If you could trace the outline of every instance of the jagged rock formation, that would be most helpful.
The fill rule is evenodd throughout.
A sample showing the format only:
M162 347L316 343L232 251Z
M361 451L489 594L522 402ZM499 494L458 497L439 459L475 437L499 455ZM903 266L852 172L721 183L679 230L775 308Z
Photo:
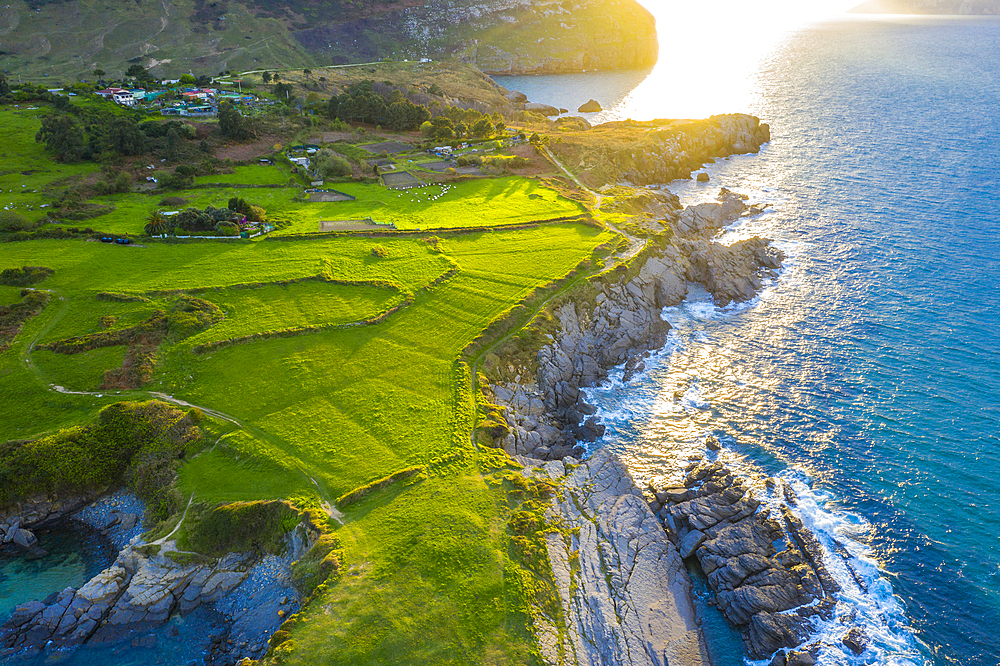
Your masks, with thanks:
M490 73L518 74L642 68L655 64L658 48L654 19L636 0L405 0L395 3L298 0L231 0L182 4L146 2L123 5L53 0L10 5L0 11L0 66L22 72L43 66L51 75L88 75L97 65L108 71L126 70L131 63L139 62L161 77L189 72L213 74L221 70L286 69L383 60L452 59L475 65ZM53 34L73 33L73 40L49 39Z
M593 283L594 292L556 306L551 313L559 329L528 364L496 373L491 389L495 403L509 407L505 415L509 431L501 444L510 455L528 455L542 459L557 459L573 454L577 441L596 441L605 428L592 416L595 410L584 402L579 388L594 386L605 379L610 368L626 363L626 378L642 370L644 354L664 345L670 325L659 317L663 308L679 304L688 294L688 281L703 283L720 305L750 299L760 288L763 277L772 276L785 256L765 239L753 238L727 246L708 239L743 215L759 212L761 207L748 207L742 197L723 189L717 203L705 203L677 212L675 199L661 193L646 193L648 208L671 215L662 222L672 231L673 242L647 253L635 274L613 274Z
M69 649L85 645L114 644L163 625L176 613L186 614L203 605L219 603L236 590L262 566L274 569L276 564L248 553L232 553L218 560L177 553L175 543L167 541L153 553L143 555L143 547L130 545L123 549L114 563L79 589L68 588L44 601L32 601L19 605L0 629L0 657L15 654L30 656L45 651ZM231 614L232 626L229 647L215 655L220 659L232 650L240 650L236 656L260 657L266 652L268 639L281 623L283 615L298 610L298 597L287 574L288 567L308 550L317 537L303 524L288 535L285 556L279 560L277 570L286 572L279 582L285 594L253 595L241 604L242 610Z
M618 456L603 449L583 463L570 459L545 463L526 460L526 474L546 475L561 485L561 495L553 497L546 519L562 528L547 535L547 548L564 616L561 622L551 618L536 621L541 651L549 665L698 666L710 664L692 604L690 585L683 563Z
M970 15L995 15L1000 14L1000 0L870 0L850 10L855 13L896 14Z
M780 518L773 517L748 488L721 463L695 462L688 466L683 486L672 488L653 488L656 499L651 506L662 519L670 539L677 545L682 556L696 558L716 595L718 606L728 620L741 629L752 659L768 658L779 649L798 647L807 637L811 618L818 615L829 619L835 603L831 596L841 589L824 566L822 548L811 532L784 505ZM780 552L774 542L784 542Z

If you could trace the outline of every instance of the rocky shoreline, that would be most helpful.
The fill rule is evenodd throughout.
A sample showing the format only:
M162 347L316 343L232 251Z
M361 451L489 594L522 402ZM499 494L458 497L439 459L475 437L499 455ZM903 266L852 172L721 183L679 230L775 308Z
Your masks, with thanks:
M625 381L641 371L650 352L663 346L671 326L660 318L661 309L683 302L691 283L701 283L719 306L749 300L759 292L764 279L775 276L785 256L766 239L755 237L725 246L713 239L720 231L742 217L761 213L761 206L748 206L744 198L722 189L718 201L680 209L672 195L657 191L647 194L646 212L668 232L669 242L646 251L630 269L593 281L593 288L555 306L550 313L555 327L533 357L501 355L487 396L504 409L508 433L495 442L526 465L525 474L546 474L563 488L548 514L556 523L576 528L576 535L551 534L548 549L554 575L558 581L568 630L557 639L545 621L535 622L548 663L700 664L709 662L691 600L690 582L683 561L703 571L722 615L741 633L750 656L780 665L806 666L815 662L816 646L802 647L818 619L831 620L839 587L823 563L823 548L788 508L794 494L787 484L780 489L787 499L779 514L772 514L733 472L720 463L697 461L688 466L683 484L673 487L653 485L641 493L617 456L601 449L583 463L584 443L596 441L604 432L582 390L599 384L613 367L625 366ZM850 627L842 641L859 655L869 640L858 627ZM653 598L670 612L649 621ZM680 651L671 656L653 645L672 645ZM593 656L595 651L615 655L611 662ZM717 451L720 445L710 437L709 448Z
M78 589L67 588L44 599L20 604L0 627L0 658L13 656L28 657L84 648L130 643L134 647L155 647L158 631L175 615L184 616L199 608L207 608L225 618L225 628L206 636L204 663L228 666L243 658L260 659L269 649L268 640L288 616L298 611L302 600L291 579L291 566L309 550L319 535L305 520L285 536L284 553L280 556L233 552L219 559L178 551L176 541L165 539L149 544L143 544L141 518L134 512L142 503L128 493L120 491L81 506L81 498L38 507L36 503L19 507L27 510L28 521L23 515L7 520L7 525L18 525L17 535L29 530L19 525L32 527L64 520L81 520L102 532L120 550L114 562ZM41 522L28 522L41 516Z
M707 666L711 664L692 602L690 583L676 547L671 543L619 457L602 449L583 462L570 458L546 462L520 457L525 476L541 476L558 484L561 492L551 499L546 519L559 525L561 530L548 532L546 545L562 608L562 619L541 616L535 620L541 652L548 664L659 666Z
M774 277L785 256L767 240L755 237L726 246L711 239L722 229L744 216L762 212L760 206L747 206L744 197L723 189L717 203L705 203L680 210L675 196L653 191L645 207L666 215L659 223L670 231L671 241L662 247L650 246L635 260L641 264L634 273L616 271L593 283L593 292L560 305L551 313L559 325L550 342L540 347L535 358L501 362L489 390L494 403L506 407L505 416L509 433L499 442L509 455L523 455L546 460L582 455L581 442L593 442L603 435L604 428L593 416L595 409L586 403L582 390L606 380L609 369L626 364L626 379L641 371L650 351L663 348L670 325L659 316L663 308L680 304L688 294L689 283L702 283L719 305L749 300L759 291L765 278Z

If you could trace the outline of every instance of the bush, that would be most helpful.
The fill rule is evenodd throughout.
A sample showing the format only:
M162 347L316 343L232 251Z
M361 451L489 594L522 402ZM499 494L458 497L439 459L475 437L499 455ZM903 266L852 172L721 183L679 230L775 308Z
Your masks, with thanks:
M379 258L384 258L388 257L388 253L387 249L383 246L379 245L375 245L371 251L372 256Z
M209 511L188 530L186 539L188 548L197 552L220 557L231 552L259 551L277 554L283 550L284 536L299 523L300 513L283 501L260 501L256 502L240 502L219 506Z
M24 287L35 284L42 281L54 272L52 269L44 267L34 267L26 266L21 268L12 268L4 269L0 274L0 285L20 287Z
M152 462L175 460L182 455L188 443L200 437L200 431L184 419L184 412L164 402L154 400L146 402L125 402L115 403L101 409L94 424L69 428L35 441L19 441L0 443L0 506L7 506L35 493L81 492L121 482L132 461L140 459L156 467ZM141 484L137 490L144 499L150 499L149 492L153 485Z
M322 149L315 159L316 165L316 171L325 178L333 178L353 175L353 170L349 162L345 158L331 150L327 149Z
M26 216L14 211L0 211L0 231L28 231L34 228L35 224L30 221Z
M226 221L216 223L215 230L220 236L235 236L239 234L239 229L235 223Z
M246 215L249 221L258 223L265 222L267 218L265 208L251 204L249 213Z

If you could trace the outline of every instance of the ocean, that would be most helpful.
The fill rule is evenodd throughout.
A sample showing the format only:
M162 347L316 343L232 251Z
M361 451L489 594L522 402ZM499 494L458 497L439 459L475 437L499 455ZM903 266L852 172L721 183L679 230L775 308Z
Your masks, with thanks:
M714 433L725 445L719 456L748 476L765 499L764 477L789 478L801 498L796 511L826 546L828 562L843 588L836 614L866 628L873 648L857 658L839 644L845 625L836 620L819 627L820 664L943 664L995 666L1000 662L1000 301L1000 71L1000 20L988 18L856 17L827 20L786 35L752 69L746 107L714 109L716 113L751 112L772 126L772 141L759 154L728 158L706 168L711 183L681 182L669 186L686 204L713 199L722 185L773 205L766 213L728 229L727 240L757 234L771 237L789 256L782 274L750 303L719 309L701 292L663 314L675 328L646 374L623 386L620 371L591 393L609 430L599 445L621 452L640 483L652 476L671 475ZM532 100L565 105L601 98L603 74L577 76L500 78L502 85L526 92ZM619 94L601 117L671 117L677 96L666 92L662 109L644 95ZM731 636L720 636L711 648L723 663L739 663L740 654ZM670 69L654 71L664 92Z

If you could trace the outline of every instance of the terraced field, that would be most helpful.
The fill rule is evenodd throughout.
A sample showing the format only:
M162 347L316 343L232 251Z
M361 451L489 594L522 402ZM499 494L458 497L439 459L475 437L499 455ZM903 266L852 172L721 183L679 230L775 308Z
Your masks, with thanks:
M325 589L296 634L292 663L466 663L488 653L487 663L529 663L532 646L523 595L508 591L504 513L483 478L481 454L470 443L472 414L467 375L458 362L461 351L496 317L543 284L567 274L613 235L585 225L563 224L524 230L447 236L433 246L421 239L378 239L387 257L374 257L372 239L345 238L233 244L210 243L121 247L83 241L36 241L6 244L1 267L46 264L56 272L37 287L52 291L53 301L0 358L0 402L15 407L0 425L0 438L21 440L86 420L100 405L156 390L229 415L244 426L219 425L233 432L181 468L180 490L205 503L293 497L304 503L328 502L353 489L413 465L427 466L427 472L346 509L338 531L352 574ZM96 332L136 324L173 297L162 290L182 290L219 305L226 318L198 334L160 348L154 380L142 391L71 395L55 392L50 384L93 391L103 371L122 362L122 346L70 356L31 348L32 344ZM412 300L378 323L249 341L197 354L197 344L276 329L355 321L399 303L406 293ZM151 299L133 302L98 300L100 292Z

